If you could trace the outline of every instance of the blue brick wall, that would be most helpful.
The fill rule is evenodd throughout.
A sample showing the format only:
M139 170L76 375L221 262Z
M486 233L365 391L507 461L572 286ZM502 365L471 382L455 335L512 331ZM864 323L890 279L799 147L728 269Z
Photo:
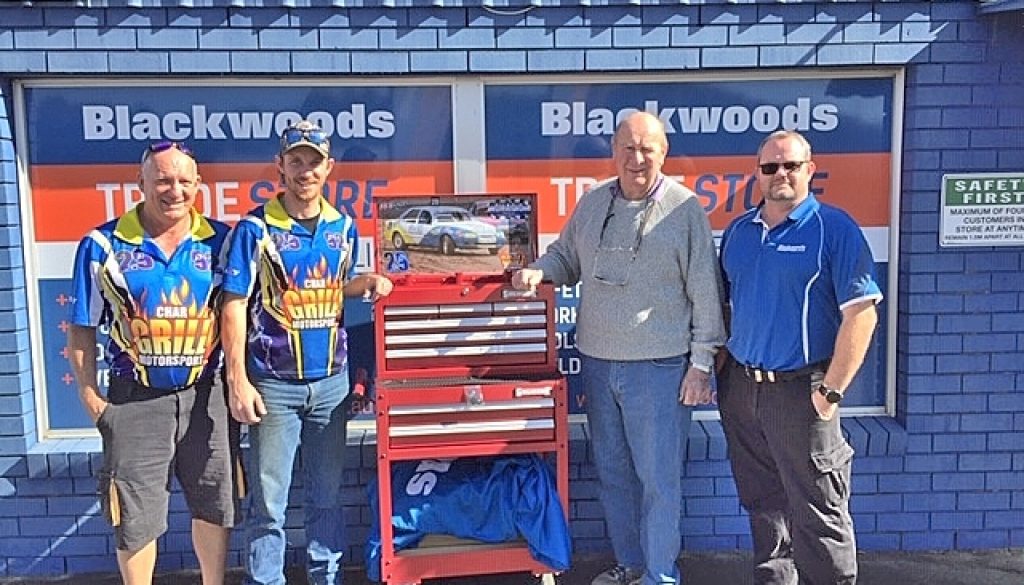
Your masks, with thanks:
M25 300L25 277L21 241L18 184L15 157L16 148L13 139L12 87L8 79L0 77L0 205L5 211L0 217L0 314L5 315L0 321L0 333L6 341L0 348L0 379L10 383L0 385L0 454L22 453L35 441L36 431L34 403L31 399L31 363L28 330L28 318ZM7 496L11 485L11 481L0 481L0 496ZM0 44L12 36L9 31L6 36L0 33Z
M965 548L1010 546L1016 526L998 530L999 521L1014 522L1012 498L1020 498L1020 478L1015 476L1013 454L1024 448L1024 437L1014 436L1014 419L1024 407L1020 382L1021 303L1019 274L1023 259L1019 249L939 249L937 242L938 209L936 196L942 173L967 172L1021 171L1021 165L999 161L999 151L1019 152L1024 146L1019 122L1015 125L1017 138L1001 135L1004 120L1021 112L1020 101L1007 95L1024 89L1014 72L1020 70L1020 56L1005 55L998 38L1017 44L1024 42L1019 26L1011 26L1014 18L976 20L970 10L943 7L948 22L938 42L929 44L929 60L908 70L906 131L902 197L900 274L905 293L900 300L900 312L908 329L900 333L897 380L900 417L912 439L913 454L905 456L905 471L930 477L928 497L907 495L904 511L912 506L928 514L928 524L921 530L907 524L900 530L903 548ZM1000 283L1004 274L1010 277L1005 288Z
M6 341L0 349L0 576L115 570L111 537L96 505L94 473L100 463L95 440L36 442L34 391L30 375L28 319L13 126L12 81L40 76L246 75L378 76L622 72L726 72L778 68L808 70L828 66L898 67L906 71L899 216L898 296L887 301L897 309L896 417L846 418L843 429L855 449L852 509L864 549L955 549L1024 546L1024 255L1019 248L939 248L939 191L943 172L1020 172L1024 167L1024 70L1020 14L978 17L970 2L697 2L660 5L546 6L504 16L461 2L398 8L316 8L301 0L292 7L228 7L228 0L212 0L193 10L165 0L130 9L123 0L92 2L93 8L1 6L0 11L0 333ZM720 425L701 420L693 425L685 476L684 544L690 551L748 548L747 520L737 502ZM607 551L609 546L584 432L576 427L570 449L572 534L577 552ZM373 445L353 436L360 457L352 457L345 495L354 543L364 540L369 520L361 488L373 474ZM176 493L169 532L161 541L160 568L192 567L186 510ZM289 512L288 535L297 546L303 541L296 508ZM348 561L360 563L361 547L353 543ZM234 536L231 563L238 565L238 534Z

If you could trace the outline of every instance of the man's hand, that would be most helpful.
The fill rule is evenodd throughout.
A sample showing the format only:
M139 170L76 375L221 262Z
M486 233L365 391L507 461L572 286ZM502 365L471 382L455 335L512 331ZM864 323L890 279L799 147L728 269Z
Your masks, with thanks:
M690 406L711 404L712 396L710 382L710 373L706 373L698 369L691 366L688 369L683 379L679 394L679 400L683 405Z
M543 270L525 268L515 272L512 276L511 283L513 287L519 290L527 290L531 291L535 290L537 285L541 284L543 277Z
M109 406L109 402L93 389L80 390L80 399L87 414L94 424L95 424L103 413Z
M391 280L384 276L376 274L366 274L367 281L364 295L364 299L374 302L381 298L389 295L393 289L393 284Z
M820 419L827 422L833 418L838 409L838 404L829 403L823 395L816 388L811 391L811 402Z
M259 423L262 416L267 413L262 397L246 376L242 376L240 380L235 380L229 383L230 390L229 403L232 416L240 423L251 425Z

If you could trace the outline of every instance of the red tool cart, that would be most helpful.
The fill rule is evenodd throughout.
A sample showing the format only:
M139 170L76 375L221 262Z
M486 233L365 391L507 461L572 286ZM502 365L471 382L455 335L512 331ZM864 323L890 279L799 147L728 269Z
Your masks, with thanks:
M510 287L511 272L535 258L537 247L535 194L474 194L376 198L375 203L376 268L395 282L393 293L375 305L377 458L382 582L405 585L431 578L528 571L553 584L552 569L532 557L522 538L496 544L430 535L414 549L394 550L392 466L404 461L536 453L554 461L555 483L562 510L568 512L568 432L567 385L557 368L554 320L555 295L551 285L543 285L532 295Z

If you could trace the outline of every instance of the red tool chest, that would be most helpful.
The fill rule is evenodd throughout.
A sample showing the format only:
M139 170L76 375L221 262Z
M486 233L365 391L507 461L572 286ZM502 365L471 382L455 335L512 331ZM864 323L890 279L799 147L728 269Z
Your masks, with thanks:
M392 466L402 461L538 453L553 460L558 497L564 511L568 510L568 418L566 381L557 369L554 321L555 294L551 285L543 285L533 294L511 288L510 274L535 258L537 251L535 194L475 194L380 197L375 202L375 248L377 269L395 282L393 293L375 304L377 459L381 550L381 579L387 583L412 584L428 578L529 571L551 580L552 569L532 558L522 539L494 545L449 537L427 537L416 549L393 550Z

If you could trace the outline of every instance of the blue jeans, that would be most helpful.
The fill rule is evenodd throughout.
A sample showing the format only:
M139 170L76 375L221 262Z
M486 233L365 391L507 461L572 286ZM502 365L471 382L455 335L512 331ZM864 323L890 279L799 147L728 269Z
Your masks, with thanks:
M638 361L610 361L582 356L581 374L586 396L585 404L589 425L591 445L607 527L617 563L629 568L644 570L644 585L679 583L681 578L677 563L681 547L680 523L682 499L681 474L692 409L679 403L679 390L688 362L685 355L668 358Z
M347 368L340 373L317 381L262 379L254 381L268 411L259 423L250 427L251 456L248 476L251 490L251 501L246 533L247 547L246 553L247 583L285 585L284 560L287 541L284 528L295 457L301 443L304 493L303 511L309 583L318 585L340 583L339 567L346 542L346 532L341 497L342 490L347 417L346 398L350 393Z

